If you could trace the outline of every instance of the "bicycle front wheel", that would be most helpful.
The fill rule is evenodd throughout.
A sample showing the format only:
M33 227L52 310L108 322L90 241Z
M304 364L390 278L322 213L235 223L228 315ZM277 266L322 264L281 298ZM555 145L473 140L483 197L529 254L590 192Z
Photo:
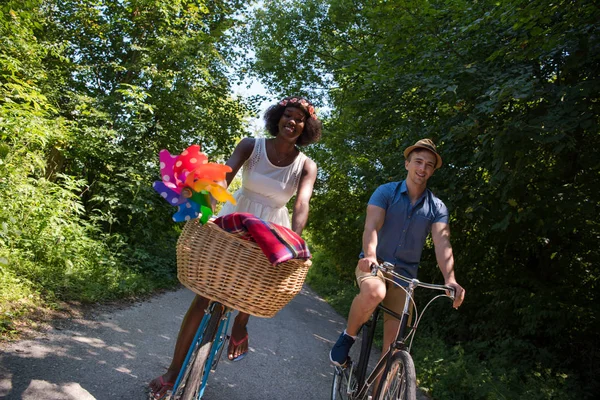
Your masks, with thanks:
M357 387L357 382L355 376L351 371L351 367L343 368L339 367L335 367L333 380L332 387L331 400L349 400L353 398L352 395L356 391Z
M404 350L398 350L392 357L390 364L385 371L380 385L378 391L377 400L416 400L416 376L414 364L412 358L408 352Z
M207 364L220 322L224 312L224 307L220 304L215 304L200 343L196 343L195 348L186 367L182 380L172 398L176 400L193 400L197 399L200 392L203 379L207 368L211 367Z

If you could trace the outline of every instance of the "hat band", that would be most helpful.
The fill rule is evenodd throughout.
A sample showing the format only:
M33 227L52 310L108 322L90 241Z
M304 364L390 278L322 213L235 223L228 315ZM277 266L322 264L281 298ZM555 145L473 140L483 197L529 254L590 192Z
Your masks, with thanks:
M436 154L438 154L437 153L436 149L432 146L428 144L423 143L419 143L415 146L425 148L430 150Z

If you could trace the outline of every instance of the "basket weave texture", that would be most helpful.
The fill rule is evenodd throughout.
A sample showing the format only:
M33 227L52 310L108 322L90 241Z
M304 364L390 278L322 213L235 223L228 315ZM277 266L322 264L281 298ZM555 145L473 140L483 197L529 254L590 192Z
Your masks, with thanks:
M186 223L177 244L177 256L178 278L182 284L199 295L222 303L234 309L260 317L272 317L288 303L301 289L311 264L310 260L293 259L273 266L256 243L242 239L225 231L210 221L202 225L195 219Z

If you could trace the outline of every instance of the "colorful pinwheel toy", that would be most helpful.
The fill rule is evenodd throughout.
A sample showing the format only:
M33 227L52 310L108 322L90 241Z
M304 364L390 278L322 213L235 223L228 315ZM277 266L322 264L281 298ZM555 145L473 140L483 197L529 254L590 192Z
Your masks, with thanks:
M227 173L232 171L229 166L215 163L209 163L206 155L201 152L199 145L192 145L177 156L171 155L168 150L162 149L159 154L161 181L155 181L153 187L169 204L178 206L178 210L173 216L174 222L181 222L200 217L200 222L205 223L212 215L211 201L209 194L218 201L229 201L235 204L235 200L229 192L218 183L224 181Z

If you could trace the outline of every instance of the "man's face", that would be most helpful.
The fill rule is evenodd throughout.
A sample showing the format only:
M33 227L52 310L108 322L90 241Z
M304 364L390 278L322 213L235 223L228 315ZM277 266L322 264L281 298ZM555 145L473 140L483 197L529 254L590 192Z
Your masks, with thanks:
M422 185L426 185L427 180L432 176L435 170L436 161L437 161L436 157L432 152L425 150L414 150L405 161L405 167L408 172L408 177L413 183L420 186Z

